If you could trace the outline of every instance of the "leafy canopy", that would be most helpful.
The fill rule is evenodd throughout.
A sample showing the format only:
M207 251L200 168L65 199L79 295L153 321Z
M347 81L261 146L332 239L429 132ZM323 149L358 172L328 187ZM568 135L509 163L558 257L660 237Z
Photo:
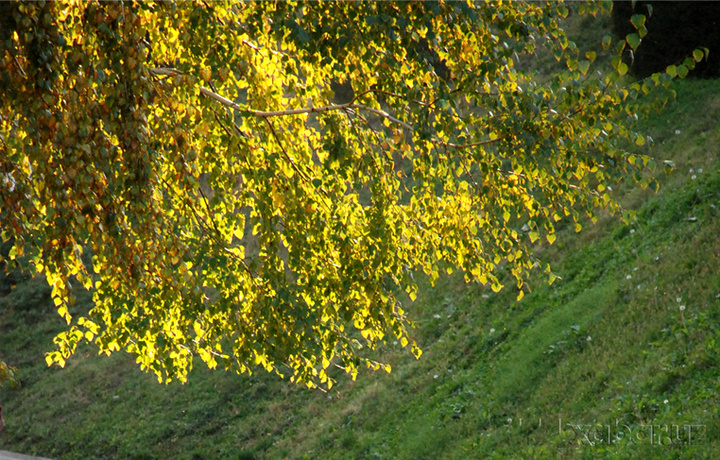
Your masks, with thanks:
M637 172L651 160L622 151L623 144L646 142L626 126L637 113L637 97L669 82L669 73L624 87L616 83L628 66L617 58L612 76L594 71L596 52L581 53L557 24L569 11L563 4L530 2L314 2L310 3L122 2L42 2L2 3L4 22L0 38L0 219L3 240L15 242L9 255L47 277L58 312L69 323L46 360L63 365L81 341L93 342L103 354L125 349L161 380L185 379L196 354L207 364L249 373L256 365L311 386L333 384L327 373L332 362L355 377L361 365L390 370L361 351L390 336L420 354L408 333L409 321L398 297L403 291L415 299L413 273L424 272L434 282L442 271L462 270L467 278L500 289L498 266L508 267L522 296L523 282L536 264L529 246L540 238L553 243L557 221L569 218L580 231L579 219L599 208L620 209L607 190L620 176ZM568 70L542 80L519 65L537 53L552 53ZM90 312L76 311L73 283L91 290L94 302ZM596 12L598 5L580 5Z

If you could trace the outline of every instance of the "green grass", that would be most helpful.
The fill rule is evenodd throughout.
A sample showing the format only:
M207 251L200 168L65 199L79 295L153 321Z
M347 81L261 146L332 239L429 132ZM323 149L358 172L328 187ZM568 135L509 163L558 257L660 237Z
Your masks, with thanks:
M187 385L159 385L153 376L141 373L129 356L97 357L91 349L82 349L63 369L46 367L43 353L52 348L52 336L65 325L54 312L43 279L24 280L7 296L0 298L0 358L19 367L20 389L0 388L0 399L9 429L0 435L0 448L61 459L114 458L142 459L359 458L427 459L444 458L712 458L720 447L720 418L718 414L720 382L720 210L720 82L690 80L676 83L677 98L662 114L642 122L641 128L656 140L651 155L676 162L677 170L667 178L658 170L662 185L657 195L628 183L618 188L624 207L637 210L637 218L627 226L605 215L596 226L586 225L580 234L565 230L554 245L536 247L561 278L550 287L539 277L531 282L532 292L518 303L511 288L495 294L479 285L465 285L459 275L445 277L434 288L423 282L417 303L407 306L420 327L413 332L425 352L419 361L397 345L389 344L376 353L392 364L393 373L364 371L355 383L342 374L330 393L303 389L264 373L246 376L206 370L199 362ZM667 445L671 426L703 425L702 438L687 442L687 434ZM651 425L656 438L630 441L628 435L648 434Z

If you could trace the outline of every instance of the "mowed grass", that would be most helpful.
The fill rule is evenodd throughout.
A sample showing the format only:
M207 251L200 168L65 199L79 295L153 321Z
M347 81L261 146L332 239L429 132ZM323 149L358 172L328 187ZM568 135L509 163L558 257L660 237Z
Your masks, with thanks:
M659 160L672 160L678 167L669 177L656 170L663 185L657 195L629 183L616 188L625 208L638 210L636 219L627 225L604 215L596 226L586 224L580 234L564 230L554 245L536 247L560 278L550 286L539 276L531 282L532 291L519 303L510 287L497 294L482 286L465 284L459 274L442 278L435 287L423 282L417 302L407 306L419 327L413 332L425 352L419 361L398 345L389 343L375 353L392 364L392 373L364 371L355 383L338 373L338 383L329 393L304 389L261 371L251 376L206 370L199 361L188 385L159 385L154 377L140 372L130 356L97 357L92 349L83 349L62 369L45 367L44 353L64 323L53 311L48 289L41 278L20 282L12 293L0 299L0 358L20 368L21 389L0 388L0 400L9 429L0 435L0 448L61 459L116 458L140 459L361 458L425 459L450 458L712 458L719 449L720 421L717 408L720 389L720 134L720 82L689 80L674 84L679 96L663 113L642 122L640 128L656 141L650 153Z

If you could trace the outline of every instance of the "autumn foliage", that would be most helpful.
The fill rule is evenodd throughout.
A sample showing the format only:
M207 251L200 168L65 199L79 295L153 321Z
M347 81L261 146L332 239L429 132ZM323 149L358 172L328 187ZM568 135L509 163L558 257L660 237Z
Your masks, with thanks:
M651 162L650 156L629 155L622 146L648 141L629 128L640 96L667 85L672 75L659 74L643 82L621 82L627 67L618 57L608 75L596 69L596 52L580 52L559 26L569 7L560 3L518 2L254 2L82 2L2 3L3 28L0 43L0 223L3 241L14 242L8 257L47 277L58 312L69 323L47 360L62 365L80 341L93 342L102 354L125 350L162 380L185 379L196 355L209 365L250 372L256 365L303 383L332 385L327 368L335 364L355 376L360 365L390 369L363 350L388 337L421 354L408 332L409 320L398 297L416 297L414 274L424 272L434 282L443 271L461 270L469 280L501 289L500 266L512 274L520 298L530 271L539 266L553 281L550 269L533 258L530 245L538 241L554 242L559 221L570 221L578 232L585 214L594 219L596 209L619 210L608 188L621 177L637 173ZM522 56L551 52L565 69L542 79L518 64ZM74 311L76 284L92 291L94 306L87 314ZM580 5L579 10L597 11L598 5ZM345 101L335 93L340 86L346 89ZM608 38L605 49L618 52Z

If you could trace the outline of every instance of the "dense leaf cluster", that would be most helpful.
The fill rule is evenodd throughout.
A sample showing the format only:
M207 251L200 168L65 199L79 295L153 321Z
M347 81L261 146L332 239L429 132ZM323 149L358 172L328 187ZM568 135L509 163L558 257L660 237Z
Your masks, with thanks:
M417 292L412 273L425 272L434 282L441 271L462 270L469 279L501 289L498 268L504 265L516 279L520 297L530 270L538 265L528 247L538 240L554 241L557 222L569 218L580 231L580 218L598 208L619 210L608 189L621 176L641 170L651 159L627 154L620 146L647 141L626 127L637 111L636 98L669 81L669 75L624 87L616 83L628 66L615 60L617 74L603 75L594 70L595 52L580 53L558 25L569 12L564 4L527 2L338 2L220 3L184 2L56 2L2 3L7 18L0 44L0 221L3 241L15 242L9 258L21 258L47 277L58 311L69 323L47 361L63 364L81 340L93 342L103 354L125 349L162 380L185 379L196 354L208 364L249 372L256 365L310 385L331 384L327 370L333 363L355 376L360 365L389 369L362 352L389 336L421 353L408 335L409 321L398 297L404 290L413 300ZM547 78L538 78L518 67L520 55L552 52L567 70ZM93 291L94 306L87 315L74 312L73 282Z

